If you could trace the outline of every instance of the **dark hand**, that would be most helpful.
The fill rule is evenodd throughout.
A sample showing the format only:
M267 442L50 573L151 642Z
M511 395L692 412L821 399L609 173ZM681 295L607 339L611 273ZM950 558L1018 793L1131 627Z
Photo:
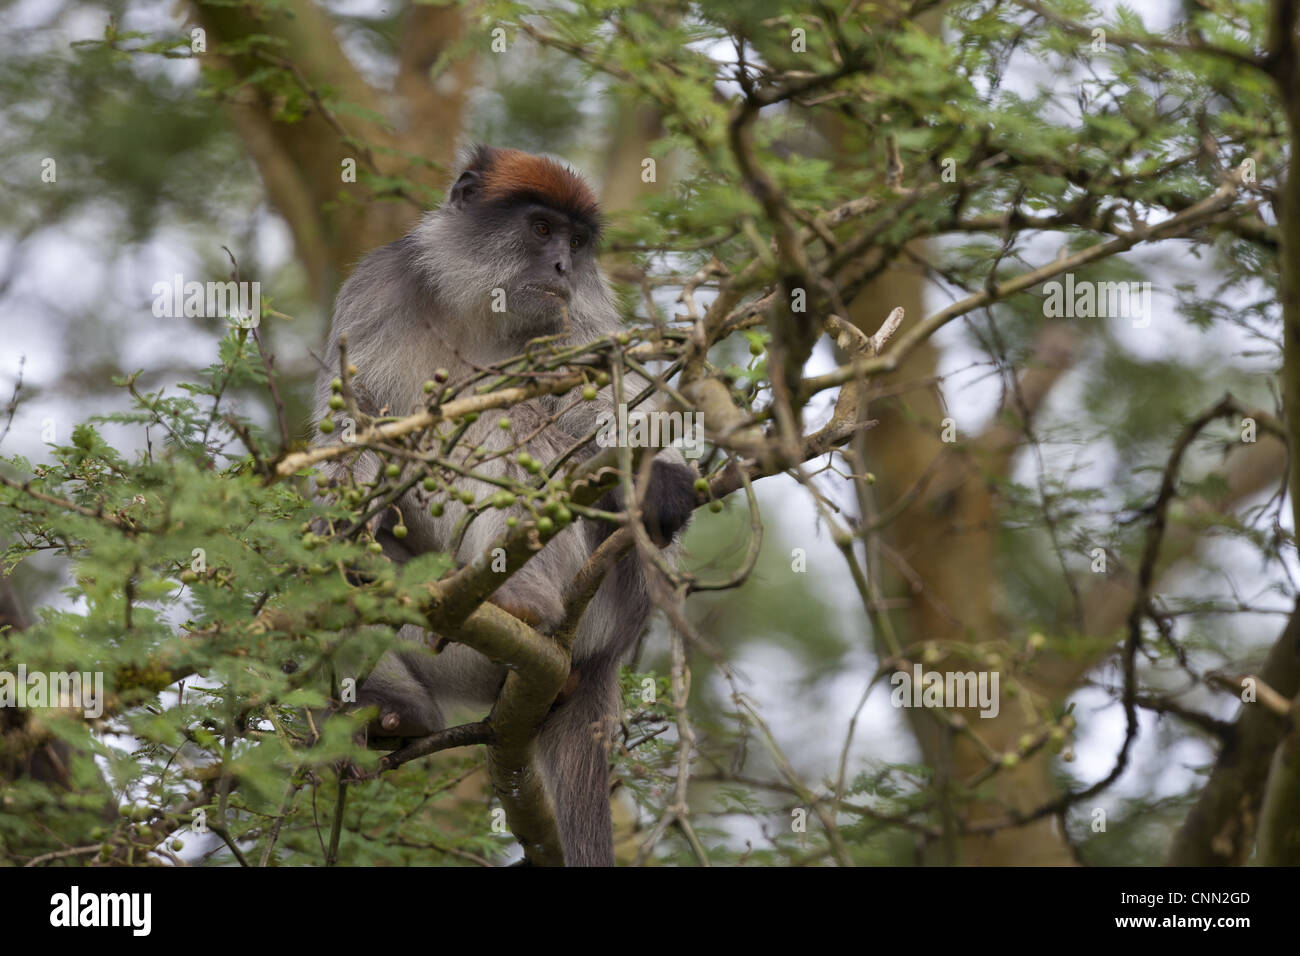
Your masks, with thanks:
M643 507L643 524L652 541L661 548L668 546L689 521L695 507L694 482L697 476L694 470L681 463L657 459L653 462L651 475Z

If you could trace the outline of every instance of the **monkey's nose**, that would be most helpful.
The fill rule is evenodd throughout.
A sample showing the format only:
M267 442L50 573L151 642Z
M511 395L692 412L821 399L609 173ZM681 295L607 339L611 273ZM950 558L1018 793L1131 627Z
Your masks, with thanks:
M555 267L558 274L566 276L569 271L569 263L564 259L556 260Z

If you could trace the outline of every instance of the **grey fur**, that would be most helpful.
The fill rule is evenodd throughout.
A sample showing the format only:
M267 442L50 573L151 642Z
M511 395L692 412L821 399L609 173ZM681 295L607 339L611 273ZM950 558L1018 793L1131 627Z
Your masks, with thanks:
M338 373L338 337L346 332L349 356L371 413L407 415L425 406L424 384L438 367L449 369L453 382L473 369L518 354L529 338L564 332L564 343L589 342L619 330L607 283L590 253L574 256L567 330L560 310L518 294L517 285L527 265L527 251L506 225L483 226L473 206L450 202L425 216L409 235L368 255L359 265L338 294L326 361L316 389L316 420L328 414L331 378ZM619 708L617 667L645 627L651 609L643 566L629 555L607 576L580 624L572 659L581 676L573 694L553 712L540 733L539 750L558 814L564 851L569 865L613 865L613 851L608 800L608 751ZM434 656L434 635L408 625L398 633L411 647L384 655L362 685L358 702L400 715L400 726L385 736L416 736L442 728L446 705L492 706L505 671L464 645L452 644ZM531 611L543 629L560 623L567 587L605 532L578 521L558 534L493 596L502 604ZM557 398L537 399L509 409L510 434L497 427L500 412L481 416L458 447L502 449L541 428L525 447L534 458L547 463L594 427L599 410L613 406L608 387L595 402L581 403L554 424L544 423L562 404ZM381 529L386 554L398 560L430 551L445 551L465 507L452 499L437 519L429 514L429 496L417 486L399 503L408 534L401 542ZM507 511L493 509L474 520L454 557L461 565L483 555L506 528ZM476 470L526 478L512 459L501 458ZM351 467L358 480L372 479L379 465L369 452ZM493 289L504 289L508 309L522 301L519 309L498 314L491 310ZM481 498L496 488L467 478L460 483ZM688 485L694 473L678 463L671 481Z

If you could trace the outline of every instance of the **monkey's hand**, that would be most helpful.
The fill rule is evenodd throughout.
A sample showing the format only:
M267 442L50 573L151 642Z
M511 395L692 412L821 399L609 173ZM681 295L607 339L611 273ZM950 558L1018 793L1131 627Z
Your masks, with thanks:
M654 460L643 507L643 524L652 541L660 548L667 547L690 520L695 506L694 480L699 476L692 468L681 462L668 460L661 457Z
M694 480L699 476L694 469L680 461L661 456L654 459L649 483L642 507L642 522L653 543L661 548L669 547L677 534L689 521L695 506ZM597 502L596 508L609 511L624 511L623 493L621 488L608 493ZM602 524L598 533L598 540L602 540L615 529L612 525Z

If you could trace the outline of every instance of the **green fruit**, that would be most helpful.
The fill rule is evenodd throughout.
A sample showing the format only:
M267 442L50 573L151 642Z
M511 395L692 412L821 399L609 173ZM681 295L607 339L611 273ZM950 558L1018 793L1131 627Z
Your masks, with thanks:
M318 427L320 432L324 434L331 434L335 429L335 425L332 419L328 418L320 420Z
M400 524L393 527L392 532L394 536L400 540L406 538L408 533L407 527L403 524Z
M431 504L429 510L432 517L439 517L443 515L445 509L443 502L435 502Z
M423 384L423 392L430 395L438 385L432 380L426 380Z
M449 377L449 373L447 369L439 367L441 368L436 369L433 376L435 381L439 383L446 382Z
M511 420L507 417L501 417L498 422L498 427L503 430L508 430L511 426Z
M336 377L331 380L330 386L332 391L337 392L341 391L343 384L341 378Z
M383 549L381 544L377 542L370 542L366 547L367 551L372 554L382 554Z
M311 550L315 548L317 543L316 535L310 532L302 537L301 542L305 549Z
M723 509L722 503L716 500L709 503L709 508L712 513L720 513Z
M554 519L557 524L562 527L568 524L573 520L573 516L569 509L561 505L554 514Z
M198 575L192 570L187 570L181 573L180 580L186 584L192 584L198 580Z
M506 526L509 528L513 528L517 526L518 522L518 518L513 515L506 517Z
M433 492L437 490L438 485L436 480L431 477L426 477L421 484L425 492Z
M400 476L401 472L401 466L395 463L390 463L385 468L384 473L387 478L396 478Z
M1003 767L1010 768L1017 766L1020 761L1018 755L1014 753L1005 753L1000 760Z
M459 500L466 505L471 505L474 503L475 499L474 493L468 490L464 490L459 493Z
M749 350L750 354L756 357L762 355L764 351L763 345L759 342L751 341L749 345Z
M701 477L694 480L694 488L697 493L704 494L708 493L709 489L709 481L705 478Z
M178 838L171 841L171 850L179 852L184 848L184 841Z
M477 421L479 416L477 412L468 412L463 417L463 421L468 424L471 424Z
M550 535L555 529L555 523L551 518L543 516L537 520L537 528L540 533L544 535Z
M356 365L350 363L347 368L347 373L349 376L353 376L357 375L359 370Z
M583 388L581 393L582 397L585 401L591 401L595 400L598 394L596 386L588 385Z

